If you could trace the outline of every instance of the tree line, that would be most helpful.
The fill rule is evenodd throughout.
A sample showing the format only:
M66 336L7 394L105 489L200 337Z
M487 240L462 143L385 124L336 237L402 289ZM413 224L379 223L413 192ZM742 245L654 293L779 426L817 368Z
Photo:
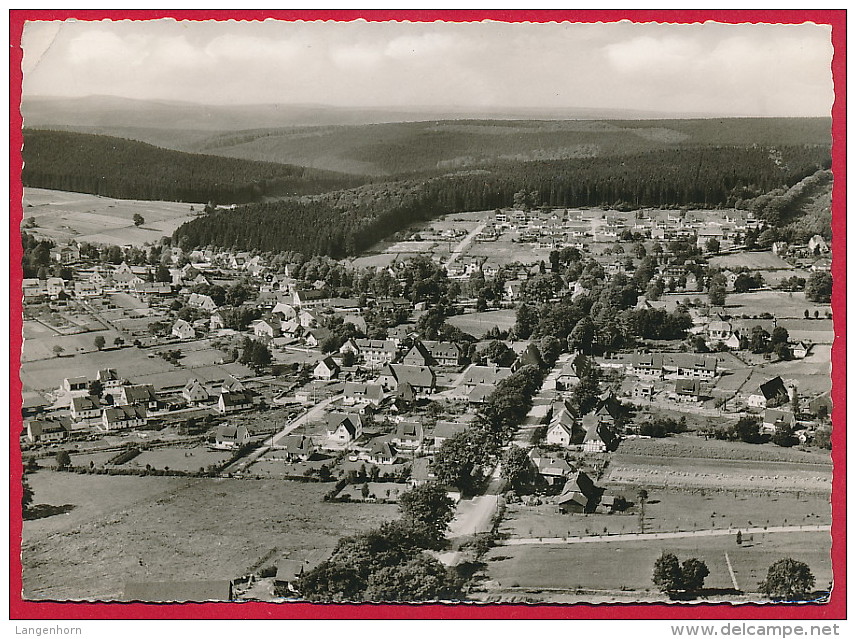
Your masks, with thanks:
M60 131L25 129L24 134L22 182L26 186L80 192L125 199L160 200L199 202L248 203L270 195L318 193L351 186L364 181L360 178L297 166L173 151L136 141L107 136Z
M357 254L390 234L416 222L451 213L511 206L520 190L528 192L537 205L556 207L599 206L686 206L715 207L733 203L736 192L762 193L781 186L788 186L829 164L829 146L818 145L780 148L782 160L777 163L765 149L749 147L677 149L641 153L615 158L595 158L531 162L497 163L480 169L421 180L405 180L367 185L320 195L251 204L236 211L221 211L186 223L175 232L173 238L191 247L210 245L262 251L299 251L311 255L323 254L338 257Z

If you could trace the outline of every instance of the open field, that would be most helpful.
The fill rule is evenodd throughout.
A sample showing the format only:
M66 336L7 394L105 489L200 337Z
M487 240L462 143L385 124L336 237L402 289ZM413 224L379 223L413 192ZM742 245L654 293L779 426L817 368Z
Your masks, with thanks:
M645 508L645 532L670 532L762 526L806 525L830 524L831 520L831 508L828 495L817 493L769 493L747 490L669 490L650 487ZM499 531L510 538L569 537L610 534L626 534L643 532L640 527L638 500L636 492L640 486L606 485L609 493L623 496L635 506L620 514L562 514L555 505L526 506L521 504L509 505Z
M623 455L686 458L684 457L732 460L805 463L831 465L830 451L814 449L783 448L772 444L751 444L739 441L733 442L712 439L706 440L701 437L687 434L658 439L627 439L622 441L616 453L613 457L613 461L620 461Z
M192 447L160 448L145 451L122 466L126 468L144 468L148 465L159 470L167 468L180 471L193 472L211 465L222 463L231 458L231 452L225 451L209 450L204 444Z
M31 231L60 242L71 240L122 245L130 244L140 246L148 242L158 242L162 236L168 236L184 222L195 218L189 207L193 206L197 212L203 208L202 204L154 201L123 200L86 194L35 188L24 188L24 219L35 218L37 227ZM134 227L133 216L136 212L142 215L146 222L140 227Z
M56 358L56 353L52 350L57 346L62 348L63 358L70 355L90 353L97 351L94 341L97 336L103 337L106 345L112 347L115 339L120 335L115 331L109 330L101 330L70 335L62 335L43 333L37 337L29 338L25 336L22 352L22 362L32 362L40 360L51 360ZM25 324L32 324L28 320Z
M478 313L474 313L452 316L447 319L448 323L473 336L479 338L495 326L502 330L509 330L516 322L516 311L512 310L497 310Z
M146 352L133 347L91 352L36 361L26 361L22 364L21 378L26 390L57 389L64 378L83 375L93 379L98 370L106 368L116 369L125 377L131 378L175 370L173 366L159 357L149 358ZM87 338L90 342L93 338L90 333Z
M771 251L761 252L752 252L747 251L738 253L711 257L709 261L710 266L714 266L723 269L728 269L742 267L746 267L752 271L761 270L792 270L793 268L788 262Z
M375 526L398 515L396 505L326 503L321 500L329 485L270 480L254 481L202 479L153 478L63 474L41 471L30 477L35 494L35 503L74 506L69 515L59 515L25 523L23 535L24 597L30 599L114 599L121 596L125 581L228 579L242 575L267 555L274 564L278 557L294 550L332 548L340 537Z
M732 536L609 542L572 545L513 546L493 548L485 557L487 562L485 588L490 594L510 596L529 590L533 600L552 600L550 594L540 592L541 587L572 590L603 591L595 594L625 601L656 595L661 600L665 598L657 592L651 580L652 566L663 550L676 554L680 560L695 557L705 562L711 572L705 582L706 589L734 589L725 558L727 551L739 590L754 594L758 582L763 579L770 564L783 557L789 556L808 563L815 577L818 588L826 587L832 579L830 552L832 538L825 532L754 534L752 540L738 546ZM593 595L575 595L574 602L593 601ZM731 600L747 600L747 596L732 596ZM756 596L748 595L749 600L759 600Z
M760 290L755 292L745 293L729 293L726 298L726 309L733 316L747 315L753 317L765 312L770 313L779 319L786 318L793 318L804 319L804 313L807 309L812 317L815 310L819 311L820 317L826 317L826 313L832 309L828 304L818 304L806 301L804 293L766 290Z

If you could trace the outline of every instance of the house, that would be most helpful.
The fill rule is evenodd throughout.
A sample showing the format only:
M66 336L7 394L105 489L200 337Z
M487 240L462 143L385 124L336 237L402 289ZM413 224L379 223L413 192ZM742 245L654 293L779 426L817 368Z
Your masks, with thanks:
M344 395L343 403L347 405L353 405L362 402L368 402L377 408L383 399L383 387L379 384L364 383L352 382L345 382L343 393Z
M305 332L304 338L307 345L311 348L318 348L332 335L331 331L325 328L311 328Z
M574 431L573 424L569 424L562 420L555 420L548 426L545 439L548 444L558 445L566 448L571 446L574 438Z
M55 261L61 264L69 264L78 261L80 258L80 252L77 246L70 244L60 247L56 247L51 250L51 258Z
M115 369L102 369L96 372L96 380L100 383L103 390L107 390L120 387L124 381L118 374Z
M379 465L390 465L395 464L397 457L397 450L394 444L386 438L380 437L372 441L365 457L367 461Z
M360 416L352 413L331 413L327 415L327 432L328 438L338 443L347 444L359 439L363 433L363 424Z
M96 297L102 295L102 289L99 285L85 281L74 281L74 294L76 298L91 297ZM25 291L25 298L26 296L26 289Z
M236 426L232 425L224 424L219 426L216 432L215 439L214 448L226 450L230 450L237 449L249 442L250 436L247 428L243 425Z
M632 396L636 399L647 400L652 401L655 393L655 386L653 382L641 381L633 385Z
M280 317L280 319L285 320L296 319L298 315L297 310L290 304L283 302L278 302L272 309L271 313Z
M682 379L676 379L675 386L675 399L680 402L699 402L702 396L701 383L699 379Z
M182 319L178 319L175 323L172 328L171 334L179 339L191 339L195 338L195 332L190 323Z
M791 352L794 359L803 359L808 356L812 347L812 344L801 341L791 347Z
M58 297L60 294L65 292L64 282L62 278L51 277L46 280L46 291L49 296L53 298Z
M284 449L287 461L292 462L304 462L309 460L315 451L315 447L312 440L304 435L290 435L285 437L279 445Z
M735 329L732 323L727 321L711 321L705 329L707 341L710 343L714 343L720 341L724 342L733 336L735 332Z
M328 356L318 362L313 370L313 377L317 379L330 380L336 378L340 372L340 368L333 358Z
M487 366L471 365L463 374L460 385L465 394L471 392L474 387L481 384L495 386L503 379L510 376L512 372L510 368L503 368L496 366Z
M454 422L442 420L436 421L436 423L433 433L433 444L435 448L439 448L443 442L463 432L468 428L468 424L460 422Z
M413 345L403 358L402 363L406 365L426 367L434 364L433 357L426 347L420 340L416 340Z
M181 392L182 397L191 405L203 403L207 403L210 398L208 391L197 379L190 379L184 387Z
M81 376L77 377L63 379L62 389L68 393L79 392L87 392L88 386L88 378Z
M503 290L503 296L505 300L513 302L519 299L523 282L518 280L513 280L505 283Z
M72 419L76 422L93 419L97 419L101 414L101 407L98 400L90 396L85 396L73 397L70 405Z
M111 432L144 426L147 421L147 412L145 406L141 405L124 405L124 406L105 407L102 413L102 427L104 431Z
M665 365L667 370L674 369L678 377L685 377L705 379L711 380L717 376L718 361L716 357L709 357L685 353L683 354L676 354L668 356Z
M786 427L792 430L796 425L796 420L794 414L788 411L773 409L765 409L763 413L762 424L762 429L768 432L774 432L781 427Z
M226 324L222 314L218 312L213 312L209 318L209 330L214 331L221 330L226 328Z
M158 407L158 398L152 385L124 385L119 387L113 395L115 404L120 405L142 405L151 410L156 410Z
M423 343L436 365L446 367L455 367L460 366L463 360L463 352L460 346L453 342L424 341Z
M561 391L566 391L571 389L579 383L580 376L586 374L590 368L591 364L587 358L581 354L577 354L573 359L565 363L556 378L556 390Z
M281 328L281 321L277 318L272 317L260 320L254 325L253 329L255 337L266 337L270 339L280 337L282 333Z
M253 404L252 397L246 392L221 392L217 404L217 409L220 414L227 414L252 408Z
M398 350L395 341L391 340L377 340L358 338L356 339L350 339L340 348L340 352L345 352L349 350L362 359L366 367L372 369L379 369L395 360Z
M522 353L518 355L517 359L511 364L511 371L514 372L526 366L535 366L540 369L544 367L544 363L539 348L534 344L530 343Z
M422 445L424 435L422 423L417 421L402 421L397 424L395 432L391 439L394 444L402 448L417 449Z
M662 353L639 353L632 355L630 363L628 367L628 372L639 377L645 377L662 378L664 375L664 357Z
M828 253L830 249L826 241L819 235L815 235L809 240L808 245L809 251L814 254L819 254Z
M582 471L576 471L566 482L563 487L561 494L556 502L561 512L568 513L580 513L589 512L593 509L600 491L588 475Z
M467 398L468 402L473 405L478 405L485 404L496 389L494 386L485 384L478 384L468 393Z
M304 562L298 560L288 559L282 559L277 564L277 570L274 579L274 587L278 590L277 594L281 594L285 590L297 594L296 588L298 579L303 575L305 568Z
M544 479L548 484L552 486L565 480L565 478L574 472L574 468L565 460L560 458L531 456L532 461L537 471L538 475Z
M425 395L433 393L436 385L436 377L432 369L426 366L411 366L400 364L387 364L380 372L378 382L387 390L395 390L406 381L417 395Z
M242 392L246 390L243 384L237 379L233 375L228 375L221 384L220 389L221 392Z
M584 452L603 452L613 450L618 443L618 439L607 422L600 419L603 415L598 415L596 412L585 415L582 420L582 426L585 431L585 435L583 441L583 448Z
M747 401L749 406L763 408L774 408L788 402L790 398L788 391L784 384L783 380L778 376L764 383L759 385L759 392L750 395Z
M123 600L160 603L175 602L181 603L185 602L202 603L211 601L226 602L233 600L233 593L232 582L228 580L219 580L201 581L171 582L126 582L124 590Z
M71 429L71 424L69 418L53 418L49 419L28 420L26 424L27 437L31 443L53 443L63 441L67 438Z
M294 292L293 297L293 306L296 308L313 308L326 305L329 296L326 292L317 290L299 290Z

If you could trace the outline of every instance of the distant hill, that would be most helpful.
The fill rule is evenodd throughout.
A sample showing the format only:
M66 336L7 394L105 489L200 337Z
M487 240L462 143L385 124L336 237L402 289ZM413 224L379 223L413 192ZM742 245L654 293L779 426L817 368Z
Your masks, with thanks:
M22 182L25 186L81 192L118 198L201 202L245 203L260 200L263 196L304 195L349 187L362 183L361 179L303 167L172 151L140 142L105 136L78 133L26 129L24 134Z

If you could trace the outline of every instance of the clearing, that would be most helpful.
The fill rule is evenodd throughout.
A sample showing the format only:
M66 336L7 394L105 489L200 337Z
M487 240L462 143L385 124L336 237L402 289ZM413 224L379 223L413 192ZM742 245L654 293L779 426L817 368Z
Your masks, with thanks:
M494 327L506 331L513 327L516 322L516 310L508 309L510 310L498 310L475 313L469 313L450 317L446 320L449 324L458 328L464 332L479 338Z
M83 242L141 246L146 243L154 243L164 236L170 236L181 224L195 218L191 205L197 212L203 209L203 204L156 201L124 200L86 194L28 187L24 189L23 208L23 219L34 218L37 226L29 231L61 243L73 239ZM133 216L138 213L146 220L139 228L134 225Z
M28 599L84 599L111 600L121 597L125 581L156 581L235 578L245 574L262 560L273 562L292 551L332 548L341 536L365 530L397 516L396 505L328 503L321 500L332 484L263 480L258 481L86 475L41 471L29 476L37 504L63 505L71 512L24 523L22 546L24 597Z

